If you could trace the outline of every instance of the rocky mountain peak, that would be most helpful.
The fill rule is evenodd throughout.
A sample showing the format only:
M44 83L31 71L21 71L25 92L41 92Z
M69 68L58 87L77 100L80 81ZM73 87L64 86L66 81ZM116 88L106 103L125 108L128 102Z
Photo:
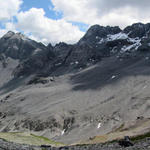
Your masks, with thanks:
M95 44L95 41L96 43L99 39L107 37L108 34L116 34L122 31L121 30L119 27L115 26L117 27L113 27L107 26L106 27L98 25L93 25L92 28L91 26L87 32L79 42L79 44L82 44L86 42L87 43L91 44L91 45Z
M55 47L60 46L67 46L68 44L64 42L60 42L56 44Z
M138 37L141 38L145 36L146 36L147 32L150 31L150 23L145 24L141 23L134 23L136 24L131 24L133 25L127 27L122 31L127 34L128 34L129 37L134 38Z
M11 31L9 31L1 38L6 40L12 37L14 34L15 36L15 33Z
M14 59L19 59L21 63L15 72L17 72L16 74L20 74L20 70L22 75L25 73L33 73L36 69L36 72L40 71L45 69L45 65L48 68L52 68L52 66L62 66L63 63L70 68L82 68L88 66L97 62L101 60L101 58L108 57L114 55L123 55L129 53L135 52L140 50L141 51L150 50L150 42L149 38L150 32L150 24L137 23L127 27L123 30L116 26L114 27L109 26L103 27L105 26L95 25L91 26L84 36L80 39L78 43L72 45L62 42L59 43L54 46L50 44L47 46L30 39L20 33L15 33L10 31L6 34L0 39L0 53L5 54L6 57L10 57Z
M65 50L67 51L67 49L71 46L68 44L64 42L61 42L55 45L53 50L57 53L61 52L61 51L65 51ZM63 53L63 52L62 53Z
M53 50L53 47L51 43L50 42L47 46L47 47L49 50Z
M107 34L115 34L121 32L121 29L120 28L116 26L114 27L106 26L106 27L98 25L94 25L92 26L91 26L87 32L87 34L85 35L90 36L91 34L95 34L96 36L103 37L107 36Z
M10 31L4 35L0 40L0 53L4 53L7 57L10 57L14 59L18 59L20 60L28 58L31 54L32 56L33 51L38 48L41 49L47 49L45 48L47 47L42 44L28 38L24 35L20 33L15 33Z

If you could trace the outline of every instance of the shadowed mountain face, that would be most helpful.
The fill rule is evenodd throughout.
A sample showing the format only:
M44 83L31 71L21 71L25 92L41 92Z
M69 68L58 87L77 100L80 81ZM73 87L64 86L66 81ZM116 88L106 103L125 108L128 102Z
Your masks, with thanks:
M53 48L50 43L47 47L41 43L38 43L26 37L20 33L14 33L10 31L0 39L0 54L5 56L7 58L9 57L16 60L20 62L18 66L14 71L15 77L20 76L29 75L34 73L45 74L50 74L58 67L65 65L72 69L75 68L85 68L90 65L99 62L102 58L107 57L114 55L121 55L120 57L127 55L131 54L129 55L136 55L135 53L138 51L148 51L150 47L149 40L150 24L145 24L137 23L127 27L123 31L118 27L111 27L109 26L105 27L97 25L92 26L87 32L84 37L80 39L78 43L74 45L69 45L65 43L60 43L55 45Z
M20 33L16 33L16 34L13 32L9 31L8 33L3 36L0 40L0 53L4 53L7 57L10 57L14 59L18 59L21 60L29 58L35 50L36 49L46 49L46 48L42 43L38 43L26 37Z
M145 37L149 37L150 31L150 23L147 24L137 23L135 24L134 24L131 26L126 27L123 31L125 33L129 35L129 37L133 38L137 38L137 37L141 38L145 36Z
M60 43L53 46L50 44L47 46L32 40L19 33L9 32L0 39L0 122L0 131L17 131L26 132L30 131L53 139L62 142L69 143L73 143L93 137L97 135L109 133L123 125L125 129L129 129L133 123L135 127L139 122L138 118L143 118L139 120L143 122L149 118L150 110L150 96L149 92L150 86L150 24L144 24L138 23L127 27L123 31L118 27L104 27L97 25L92 26L78 43L71 45L64 43ZM139 129L132 134L139 134L150 129L141 123Z
M47 66L49 67L50 62L51 62L54 60L55 56L53 52L52 53L52 48L48 48L44 45L41 43L36 42L26 37L20 33L15 33L10 31L0 39L0 54L6 57L6 58L10 58L16 60L17 60L20 62L14 71L14 76L22 76L27 75L38 72L40 69L41 73L44 67Z
M96 44L94 43L99 42L98 38L106 38L108 34L109 36L109 34L113 35L121 32L121 29L118 27L111 27L109 26L105 27L97 25L95 25L91 27L84 36L78 43L80 44L87 43L90 45L96 46L94 45Z

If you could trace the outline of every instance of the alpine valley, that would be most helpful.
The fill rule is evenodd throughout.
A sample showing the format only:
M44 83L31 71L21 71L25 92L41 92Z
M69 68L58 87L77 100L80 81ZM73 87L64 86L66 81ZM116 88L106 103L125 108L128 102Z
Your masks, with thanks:
M121 30L118 26L115 27L95 25L89 28L85 35L75 44L59 43L54 46L50 44L46 45L32 40L20 33L15 33L10 31L3 36L0 40L0 138L6 140L1 140L0 148L10 149L14 146L14 150L18 150L35 149L24 145L35 145L37 150L42 145L49 145L58 147L66 145L72 145L70 149L80 149L78 145L103 143L123 138L124 136L137 137L146 135L150 135L150 23L146 24L136 23ZM110 142L109 146L96 145L83 147L81 149L92 150L103 149L109 150L112 145ZM141 146L146 149L150 148L150 138L147 142L143 141L144 145L138 143L132 148L136 150ZM115 150L122 149L118 146L114 147ZM13 142L18 144L12 144L8 142ZM23 144L20 148L19 144ZM64 149L69 147L63 147Z

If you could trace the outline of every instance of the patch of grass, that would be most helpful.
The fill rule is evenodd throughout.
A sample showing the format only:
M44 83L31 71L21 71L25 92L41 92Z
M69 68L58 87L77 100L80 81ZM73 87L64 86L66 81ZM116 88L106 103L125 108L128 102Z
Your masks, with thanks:
M121 124L119 128L118 126L117 130L116 128L114 132L122 131L122 130L124 126L124 124Z
M107 142L108 139L106 138L108 138L107 135L103 135L101 136L96 136L92 138L89 138L89 139L85 141L81 141L80 144L80 145L83 144L81 145L86 144L90 144L103 143Z
M89 140L85 142L87 144L82 143L78 145L82 145L80 146L84 145L88 145L91 144L89 145L94 144L99 144L97 143L101 144L106 145L104 144L109 144L118 142L119 138L120 140L121 138L114 137L116 138L111 140L110 141L105 138L107 137L103 136L96 136L95 138L90 141L91 140ZM136 142L140 140L143 140L149 137L150 137L150 132L146 133L142 135L134 136L129 137L131 138L131 141Z
M130 127L125 130L124 128L124 124L120 125L117 129L107 134L106 134L99 136L95 136L95 137L88 140L82 142L82 143L91 144L103 143L110 142L115 142L115 140L119 140L123 138L125 137L123 136L129 136L133 139L131 139L133 142L139 140L145 139L146 137L150 137L150 132L148 132L142 135L140 135L140 133L144 132L145 129L149 128L150 121L149 120L142 123L143 124L138 125L134 128L132 127L131 129Z
M62 143L54 141L42 136L38 136L33 134L30 134L34 137L40 139L44 141L46 141L52 145L59 146L66 146Z
M8 141L11 142L23 144L34 145L38 146L43 145L61 146L65 145L64 144L53 141L45 137L39 136L33 134L27 133L11 132L6 133L4 132L0 132L0 138Z
M150 132L146 133L145 134L132 137L131 138L132 141L137 141L150 137Z

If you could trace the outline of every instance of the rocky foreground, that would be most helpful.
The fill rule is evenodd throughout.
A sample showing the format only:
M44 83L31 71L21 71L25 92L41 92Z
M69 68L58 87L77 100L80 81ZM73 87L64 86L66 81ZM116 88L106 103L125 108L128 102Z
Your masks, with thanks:
M58 148L49 146L42 145L41 147L32 146L26 145L22 145L8 142L1 139L0 140L0 150L150 150L150 138L146 138L146 139L135 142L133 146L127 147L120 146L117 142L115 143L100 144L88 145L69 146L61 147Z

